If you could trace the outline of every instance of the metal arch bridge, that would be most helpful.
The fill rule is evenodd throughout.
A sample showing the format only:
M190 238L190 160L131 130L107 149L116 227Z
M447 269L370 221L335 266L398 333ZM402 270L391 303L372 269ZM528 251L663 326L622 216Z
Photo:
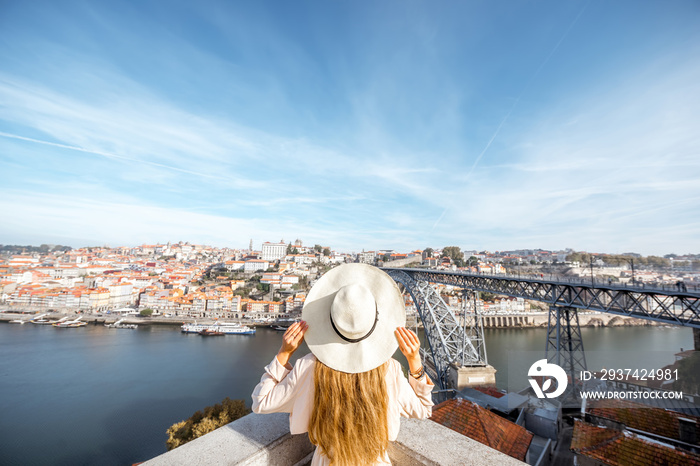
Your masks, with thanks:
M504 275L487 275L419 269L382 268L398 283L402 283L411 296L424 326L434 370L432 376L441 389L450 388L449 375L450 366L483 366L487 363L480 319L475 310L469 322L459 320L441 298L430 283L449 285L467 290L488 292L548 303L550 310L546 351L548 360L560 364L572 377L579 369L587 369L578 322L577 310L590 310L700 329L700 293L613 285L602 283L569 282L564 280L527 278Z

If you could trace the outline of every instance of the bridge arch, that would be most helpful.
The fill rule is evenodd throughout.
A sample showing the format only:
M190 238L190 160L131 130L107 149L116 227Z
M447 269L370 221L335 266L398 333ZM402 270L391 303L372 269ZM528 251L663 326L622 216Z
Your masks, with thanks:
M464 325L465 319L462 323L429 282L417 280L410 274L400 270L387 269L386 272L410 294L423 325L430 353L424 352L422 356L431 377L441 389L449 388L449 373L451 365L486 366L485 350L481 344L475 346Z

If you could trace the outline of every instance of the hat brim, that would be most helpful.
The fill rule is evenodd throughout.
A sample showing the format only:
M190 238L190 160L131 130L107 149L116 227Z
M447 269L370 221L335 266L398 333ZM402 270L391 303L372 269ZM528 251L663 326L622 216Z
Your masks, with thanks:
M398 347L398 343L394 333L397 327L405 326L406 318L404 300L396 283L389 275L377 268L366 264L344 264L331 270L321 277L312 288L307 297L302 312L302 319L309 325L304 337L308 347L318 360L335 370L348 373L358 373L372 370L390 359ZM372 294L377 304L378 320L375 330L366 338L356 343L350 343L344 340L333 330L330 318L330 311L335 295L339 289L350 284L359 284L367 288Z

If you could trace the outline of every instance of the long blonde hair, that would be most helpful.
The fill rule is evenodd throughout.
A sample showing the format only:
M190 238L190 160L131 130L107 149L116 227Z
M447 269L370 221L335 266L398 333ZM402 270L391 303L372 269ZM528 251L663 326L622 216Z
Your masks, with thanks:
M329 459L331 464L341 466L374 463L379 457L384 455L388 447L388 399L385 378L387 363L367 372L352 374L334 370L317 360L314 373L314 406L309 424L309 437L311 442L317 445Z

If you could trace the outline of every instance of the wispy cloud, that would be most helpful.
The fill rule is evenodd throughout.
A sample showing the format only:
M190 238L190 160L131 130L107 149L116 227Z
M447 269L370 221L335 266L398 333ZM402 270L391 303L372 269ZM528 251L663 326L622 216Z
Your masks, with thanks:
M45 141L6 133L0 131L0 136L13 139L16 139L33 143L45 145L82 152L102 156L109 158L130 162L135 162L138 164L144 164L153 166L159 168L163 168L201 177L208 178L218 178L217 176L200 173L193 171L158 163L118 155L95 150L90 150L79 147Z
M486 5L447 4L444 11L425 11L418 3L390 12L380 5L366 11L333 4L304 14L293 8L286 19L266 7L213 2L201 7L161 10L158 23L135 7L121 4L46 10L25 24L6 20L0 36L0 169L3 173L0 238L42 234L42 221L54 225L52 235L119 243L181 238L244 246L250 237L262 240L295 237L348 250L458 245L466 248L563 247L667 253L676 245L697 249L696 233L699 204L700 50L689 25L679 11L661 10L678 26L643 57L631 53L622 36L640 46L650 28L629 20L620 31L598 27L602 16L596 3L541 6L548 14L519 7L505 15ZM600 40L589 37L591 29L607 31ZM363 26L359 29L333 19L343 17ZM620 49L605 48L605 40L617 40ZM144 225L136 231L123 225Z

